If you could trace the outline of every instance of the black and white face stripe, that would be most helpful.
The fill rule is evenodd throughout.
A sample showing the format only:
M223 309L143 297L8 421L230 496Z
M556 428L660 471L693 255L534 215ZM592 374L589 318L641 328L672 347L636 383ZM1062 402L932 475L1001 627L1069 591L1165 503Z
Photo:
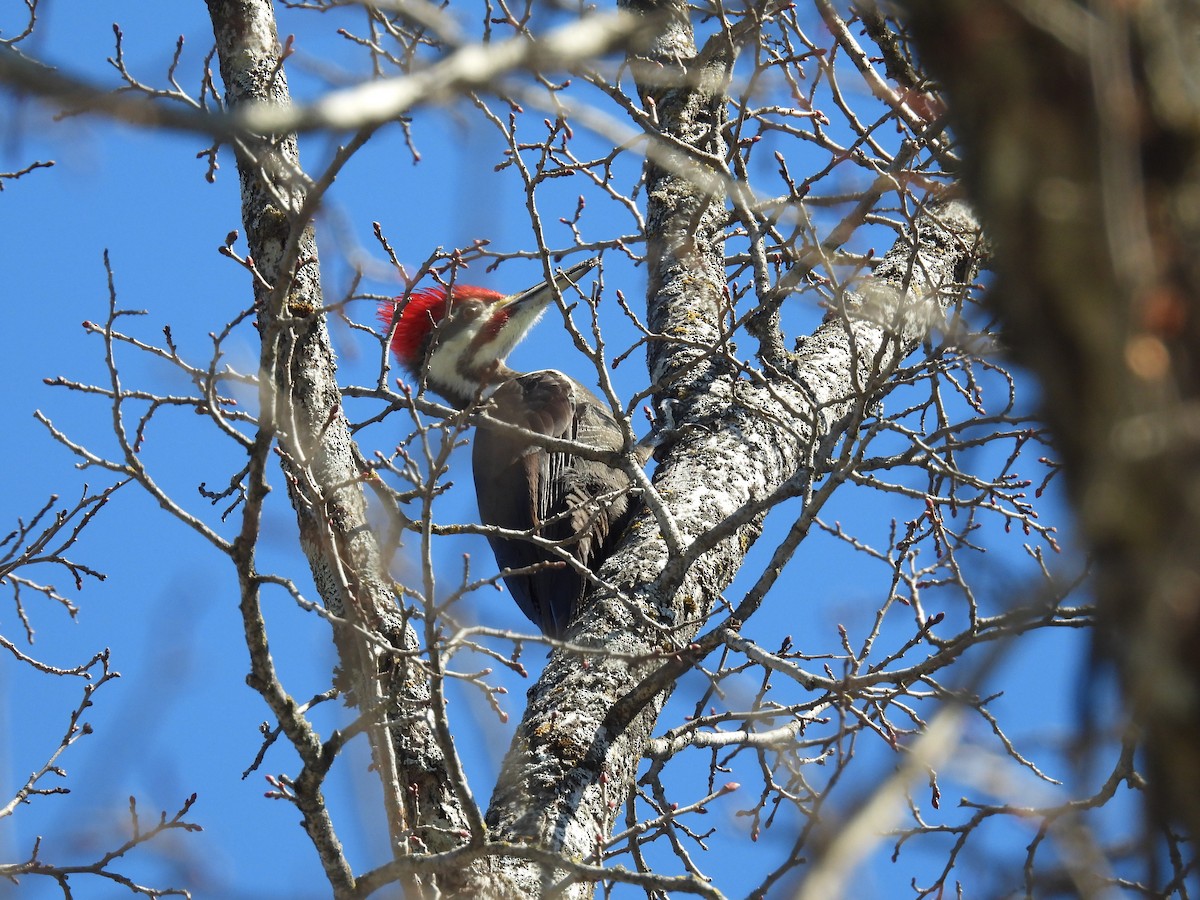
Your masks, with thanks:
M428 386L458 405L466 405L474 399L481 386L508 378L508 373L503 364L508 355L546 310L551 296L548 289L543 296L530 298L516 306L507 299L491 305L472 300L455 309L451 318L442 322L431 334L432 348L428 353L425 373Z
M514 374L503 365L507 356L545 312L554 295L551 284L542 283L515 295L499 300L483 300L468 296L455 298L449 315L430 331L424 351L426 385L459 407L472 403L481 389L509 378ZM596 259L588 259L554 275L554 282L560 290L572 284L597 263Z

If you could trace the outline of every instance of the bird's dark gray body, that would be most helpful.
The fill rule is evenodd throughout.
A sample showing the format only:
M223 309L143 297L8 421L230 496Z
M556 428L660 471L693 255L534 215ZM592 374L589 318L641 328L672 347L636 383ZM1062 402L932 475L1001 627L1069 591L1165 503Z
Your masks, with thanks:
M515 531L525 531L556 544L586 568L593 569L608 556L631 515L628 474L603 463L541 447L529 437L509 434L482 421L477 428L473 454L473 467L481 521ZM616 454L622 447L621 430L606 406L591 391L559 371L547 370L522 374L499 385L486 408L490 416L535 433L576 442ZM504 577L519 607L547 636L560 637L586 589L588 579L552 550L526 540L493 536L488 539L501 569L536 569Z

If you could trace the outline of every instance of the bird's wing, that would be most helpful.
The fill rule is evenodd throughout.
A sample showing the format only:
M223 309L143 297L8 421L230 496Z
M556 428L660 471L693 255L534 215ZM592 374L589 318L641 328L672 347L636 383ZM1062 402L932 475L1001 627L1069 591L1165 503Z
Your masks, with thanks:
M604 554L604 549L619 535L624 523L619 521L627 505L627 497L612 496L598 503L594 498L627 488L630 482L625 473L601 462L576 458L564 503L572 510L571 531L579 536L576 554L583 564L595 569L593 560ZM594 448L616 452L621 446L621 435L618 424L607 407L589 392L585 402L577 403L572 439Z

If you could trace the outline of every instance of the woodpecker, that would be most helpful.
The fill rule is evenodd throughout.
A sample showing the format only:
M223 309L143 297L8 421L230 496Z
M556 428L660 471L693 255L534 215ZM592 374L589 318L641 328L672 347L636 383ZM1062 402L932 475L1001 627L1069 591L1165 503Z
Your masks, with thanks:
M402 309L395 300L380 307L380 319L390 327L396 320L390 347L400 364L427 387L461 410L479 402L488 417L540 435L577 442L614 456L624 448L624 436L608 405L581 383L554 369L519 374L505 364L506 357L545 312L555 292L574 284L598 262L591 258L555 274L553 279L508 297L484 288L457 284L414 292ZM532 436L507 433L484 418L477 425L473 449L473 473L482 523L534 535L557 544L583 566L595 572L611 552L632 515L629 475L613 465L542 447ZM504 574L504 580L522 612L546 635L560 638L582 599L588 580L558 554L524 539L488 536L501 571L537 568L532 572ZM635 448L642 465L649 458L651 447L639 445Z

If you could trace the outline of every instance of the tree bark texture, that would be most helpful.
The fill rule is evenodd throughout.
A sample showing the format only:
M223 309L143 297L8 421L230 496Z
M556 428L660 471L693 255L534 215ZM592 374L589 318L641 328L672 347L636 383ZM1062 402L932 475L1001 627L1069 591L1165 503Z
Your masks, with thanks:
M1200 11L1185 2L1056 4L1037 15L1034 6L993 0L911 3L911 32L950 100L950 116L964 148L965 177L994 245L998 280L990 294L1015 353L1038 374L1044 387L1044 414L1055 435L1087 547L1094 555L1103 654L1116 661L1129 707L1145 731L1159 810L1180 817L1200 836L1200 574L1200 201L1200 124L1195 87L1200 81Z
M652 329L666 339L652 342L648 361L662 411L676 438L653 479L670 522L644 511L598 576L617 590L592 592L567 639L600 652L556 651L533 689L486 817L494 840L542 846L570 860L596 860L635 779L648 738L678 675L685 671L691 643L760 532L763 511L777 498L803 492L821 448L835 439L872 384L879 384L927 332L931 309L940 312L941 290L971 279L978 255L978 231L970 208L958 202L931 209L879 264L872 287L846 299L847 316L827 321L786 364L791 377L751 380L721 360L721 320L728 304L724 260L725 195L712 193L710 174L697 167L694 177L647 163L648 317ZM656 73L641 90L665 134L718 161L727 154L721 134L732 50L718 46L696 54L685 4L639 5L661 29L634 63L636 71ZM480 861L468 874L463 895L537 897L570 881L565 871L549 872L530 860L498 857ZM564 897L590 896L591 884L566 886Z
M341 407L335 360L326 327L315 239L310 215L302 214L307 189L294 134L241 143L236 147L242 195L242 214L250 256L262 280L255 279L255 298L262 349L260 376L260 428L277 437L290 496L298 517L300 536L318 590L328 611L341 620L335 627L344 690L376 730L372 740L374 760L385 785L394 853L416 848L439 850L461 843L468 823L463 808L472 801L455 790L448 773L445 739L440 745L432 723L429 686L425 670L412 658L419 650L416 634L401 614L375 538L367 522L367 509L350 433ZM248 103L286 104L290 102L272 8L268 0L208 0L229 109Z
M960 202L931 207L880 263L872 283L845 299L845 316L832 318L767 376L749 377L723 359L723 318L729 315L723 244L727 201L716 173L727 155L722 136L733 47L716 41L697 54L685 3L639 4L656 31L633 62L644 101L669 139L694 150L695 173L652 162L647 165L648 321L662 339L652 343L648 360L660 411L674 436L654 478L662 512L644 512L599 575L613 590L595 591L568 638L590 652L556 650L534 688L486 815L494 853L465 847L464 865L437 878L442 891L473 897L535 897L563 887L566 896L587 897L593 888L515 848L528 844L572 862L598 859L672 685L695 655L693 640L760 532L763 514L778 498L802 493L822 452L862 410L864 399L921 340L951 285L969 281L977 255L977 229L971 210ZM290 492L315 580L329 610L401 651L414 651L417 640L397 611L369 528L348 432L338 401L334 361L324 324L315 245L303 208L305 192L293 138L238 147L245 223L251 256L267 285L255 286L263 341L263 415L277 430ZM376 665L384 671L396 779L404 803L402 825L430 850L451 849L468 834L470 798L457 789L431 719L425 671L378 650L350 627L338 628L338 643L359 707L369 714L377 697ZM266 0L209 0L229 104L288 101L273 20ZM354 877L343 872L338 893L355 893Z

